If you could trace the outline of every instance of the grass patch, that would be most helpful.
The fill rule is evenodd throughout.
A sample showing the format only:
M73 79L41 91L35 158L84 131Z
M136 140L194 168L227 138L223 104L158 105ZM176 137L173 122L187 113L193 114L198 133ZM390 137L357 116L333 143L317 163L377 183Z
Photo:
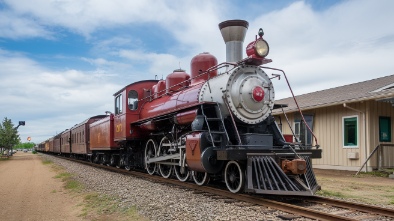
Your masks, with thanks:
M43 159L42 162L44 165L48 165L54 163L52 161L47 159Z
M84 196L84 203L85 207L82 214L79 216L86 218L94 220L106 220L107 218L113 220L129 220L133 221L136 220L141 221L148 220L139 215L136 207L134 206L127 208L119 206L119 200L115 197L110 196L106 195L101 195L97 193L90 193ZM96 215L91 215L96 212Z
M83 188L82 183L81 185L78 181L72 180L67 180L65 186L65 188L70 190L79 191Z
M65 189L76 191L78 191L82 190L83 186L82 184L77 181L73 179L72 174L67 172L62 172L55 176L55 178L60 179L64 182L65 182L65 186L64 184Z
M332 197L347 198L348 198L347 196L340 192L338 192L327 190L321 189L323 190L318 191L317 194L321 196Z
M56 175L55 178L60 179L62 179L62 181L66 181L66 180L71 178L72 176L72 174L67 172L63 172L61 173Z
M358 176L355 177L364 177L368 176L377 177L389 177L390 174L393 174L394 170L394 169L386 169L382 170L377 170L369 172L360 172Z
M116 210L116 205L115 198L108 196L104 195L100 195L97 193L92 193L85 196L85 201L87 202L87 206L91 209L95 209L97 211L101 214L107 213L105 214L111 214L118 210Z
M146 220L141 217L140 216L138 213L137 208L134 206L133 206L131 207L130 208L126 210L124 214L128 216L127 217L131 220Z

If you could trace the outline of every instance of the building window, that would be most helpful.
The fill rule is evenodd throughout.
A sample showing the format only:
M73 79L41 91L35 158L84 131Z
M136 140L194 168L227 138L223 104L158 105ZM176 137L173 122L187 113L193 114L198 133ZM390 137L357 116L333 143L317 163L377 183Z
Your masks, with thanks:
M121 114L122 112L122 95L120 95L116 97L115 100L115 114Z
M358 145L358 117L356 116L352 116L350 117L344 117L343 120L343 143L344 147L357 147Z
M131 90L130 92L129 90L128 97L128 106L130 110L137 110L138 106L138 95L137 91L133 90Z
M305 146L311 146L312 144L312 134L311 132L306 125L306 124L310 127L309 128L313 131L313 115L307 114L303 116L306 122L307 123L305 124L300 115L296 115L295 118L294 127L294 131L295 135L299 142L300 142Z
M295 136L299 142L300 139L300 130L301 130L300 128L301 122L294 122L294 130Z
M389 117L379 117L379 142L391 142L391 118Z

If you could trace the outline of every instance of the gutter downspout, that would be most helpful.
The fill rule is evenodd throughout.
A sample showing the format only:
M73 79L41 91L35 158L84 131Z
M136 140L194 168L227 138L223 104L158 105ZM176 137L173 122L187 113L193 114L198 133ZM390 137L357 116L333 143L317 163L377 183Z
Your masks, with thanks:
M365 112L356 109L348 106L347 105L346 103L343 103L343 107L347 108L354 111L361 113L363 115L364 125L363 129L364 131L364 158L367 159L367 140L366 123L366 116ZM368 172L367 168L368 164L367 162L367 165L365 167L365 172Z

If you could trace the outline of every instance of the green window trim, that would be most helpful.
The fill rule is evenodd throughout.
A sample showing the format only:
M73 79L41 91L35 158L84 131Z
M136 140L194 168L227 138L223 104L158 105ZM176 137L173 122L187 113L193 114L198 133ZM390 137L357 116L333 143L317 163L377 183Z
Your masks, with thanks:
M343 117L343 146L346 147L358 147L358 116L351 116L347 117Z

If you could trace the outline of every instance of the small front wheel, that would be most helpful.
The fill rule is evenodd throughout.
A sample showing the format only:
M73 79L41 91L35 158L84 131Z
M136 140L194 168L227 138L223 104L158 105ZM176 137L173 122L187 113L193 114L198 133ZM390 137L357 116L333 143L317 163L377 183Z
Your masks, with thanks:
M242 191L244 186L245 180L244 172L243 171L241 166L238 162L234 161L229 161L226 166L225 171L225 175L224 177L226 185L229 191L233 193L237 193Z

